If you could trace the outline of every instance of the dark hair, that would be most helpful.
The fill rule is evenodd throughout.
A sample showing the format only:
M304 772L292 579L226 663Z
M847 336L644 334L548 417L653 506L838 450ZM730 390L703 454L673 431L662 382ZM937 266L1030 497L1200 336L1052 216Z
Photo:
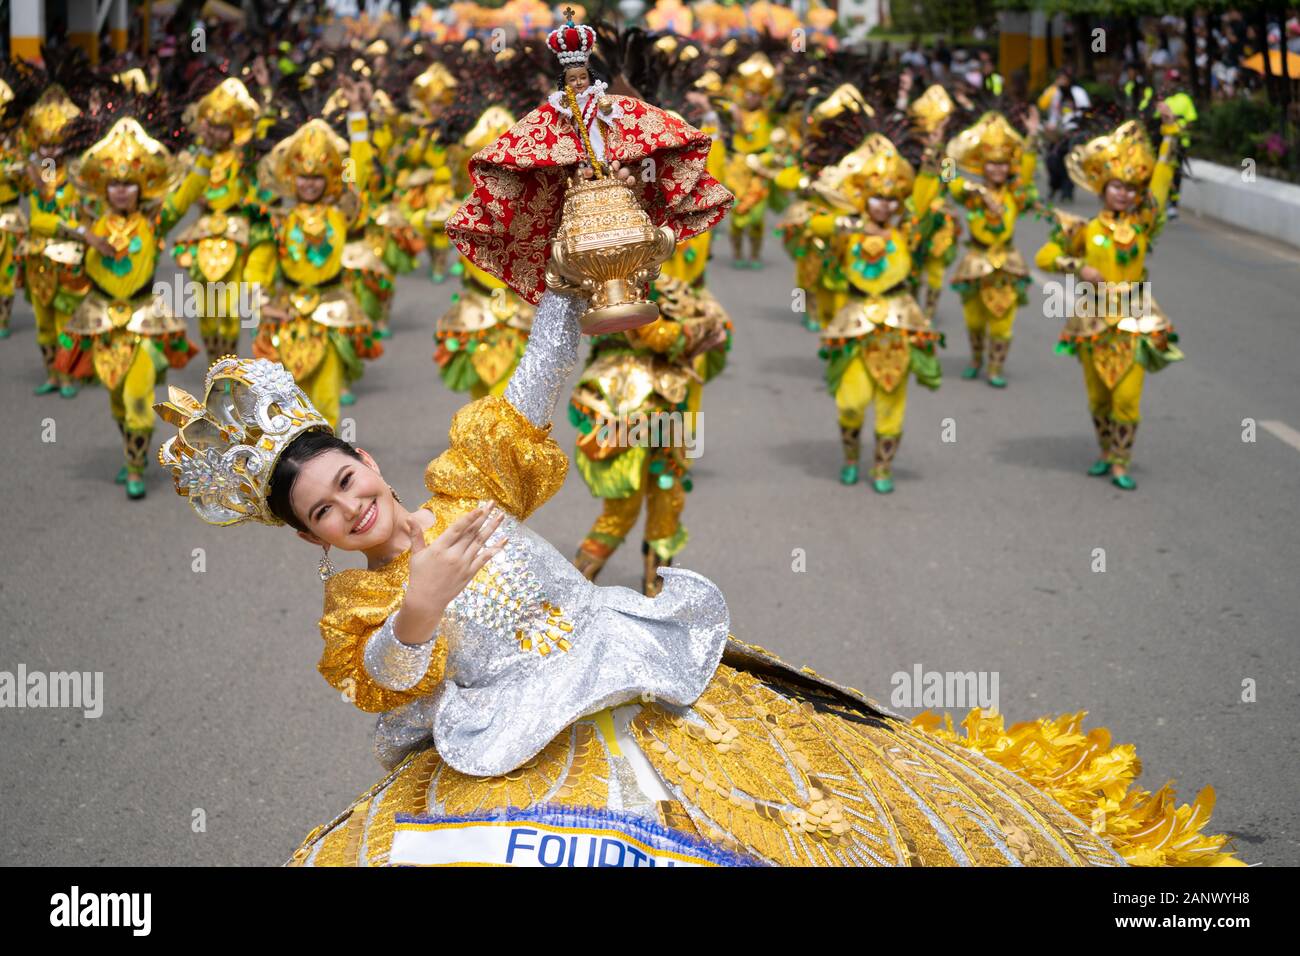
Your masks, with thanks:
M586 64L580 63L576 63L565 66L561 66L556 76L556 89L562 92L565 87L565 74L567 70L576 67L584 67L588 71L591 84L593 85L598 81L604 82L608 85L610 80L593 66L590 61Z
M295 438L281 454L273 471L266 503L272 514L297 530L305 532L310 530L294 514L290 501L293 486L304 465L310 461L331 450L337 450L359 461L362 457L352 445L321 429L315 429L304 433Z

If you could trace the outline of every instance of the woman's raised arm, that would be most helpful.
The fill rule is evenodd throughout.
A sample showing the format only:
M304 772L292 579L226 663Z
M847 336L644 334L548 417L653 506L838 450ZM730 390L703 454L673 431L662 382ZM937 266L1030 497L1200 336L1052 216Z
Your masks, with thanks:
M577 362L580 335L579 318L588 303L584 298L547 291L539 303L525 351L511 377L504 393L504 398L536 427L543 428L551 421L560 396Z

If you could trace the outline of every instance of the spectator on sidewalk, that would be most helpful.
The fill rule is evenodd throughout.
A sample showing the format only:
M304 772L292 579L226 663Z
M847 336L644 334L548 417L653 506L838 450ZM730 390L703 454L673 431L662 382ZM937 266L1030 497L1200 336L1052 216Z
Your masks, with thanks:
M1072 71L1067 67L1059 72L1053 84L1046 88L1037 100L1039 113L1045 117L1043 128L1048 143L1047 164L1049 179L1049 201L1059 197L1064 202L1073 202L1074 185L1065 170L1065 157L1070 147L1070 134L1076 129L1080 113L1091 106L1090 98L1084 89L1074 82Z
M1166 209L1166 217L1171 220L1179 217L1178 205L1182 175L1181 159L1189 147L1191 139L1190 128L1198 117L1193 99L1182 87L1182 75L1178 69L1169 69L1163 76L1160 86L1161 100L1168 105L1178 124L1179 162L1175 169L1174 178Z

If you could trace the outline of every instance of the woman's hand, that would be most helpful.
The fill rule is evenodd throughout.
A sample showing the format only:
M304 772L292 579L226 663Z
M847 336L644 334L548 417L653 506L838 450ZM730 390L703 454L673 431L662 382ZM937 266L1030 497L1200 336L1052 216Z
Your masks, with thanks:
M492 545L485 543L505 517L505 512L494 507L481 506L455 520L431 545L425 543L422 529L414 518L408 519L407 530L411 540L410 572L407 593L397 620L396 635L405 644L423 644L434 636L443 611L487 562L504 547L504 540Z
M1101 284L1105 282L1105 278L1099 270L1094 267L1089 265L1085 265L1078 272L1079 278L1083 281L1095 284Z

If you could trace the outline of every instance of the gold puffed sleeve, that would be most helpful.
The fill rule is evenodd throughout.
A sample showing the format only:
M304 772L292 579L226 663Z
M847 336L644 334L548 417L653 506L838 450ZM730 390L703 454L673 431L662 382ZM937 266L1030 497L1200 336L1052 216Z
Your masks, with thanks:
M436 497L466 500L491 499L516 518L524 520L555 494L563 484L568 470L568 458L550 434L550 422L544 427L537 427L503 397L490 395L462 407L453 418L450 430L450 447L428 465L425 475L426 488Z
M370 677L364 665L364 651L370 638L389 616L400 609L404 596L404 583L409 577L409 551L379 570L349 569L334 575L326 582L324 608L319 627L325 646L317 666L323 677L361 710L373 713L383 712L432 693L442 680L445 668L446 649L443 642L435 642L429 668L418 684L405 690L394 690L381 686ZM426 542L437 536L439 529L430 527L425 533Z

